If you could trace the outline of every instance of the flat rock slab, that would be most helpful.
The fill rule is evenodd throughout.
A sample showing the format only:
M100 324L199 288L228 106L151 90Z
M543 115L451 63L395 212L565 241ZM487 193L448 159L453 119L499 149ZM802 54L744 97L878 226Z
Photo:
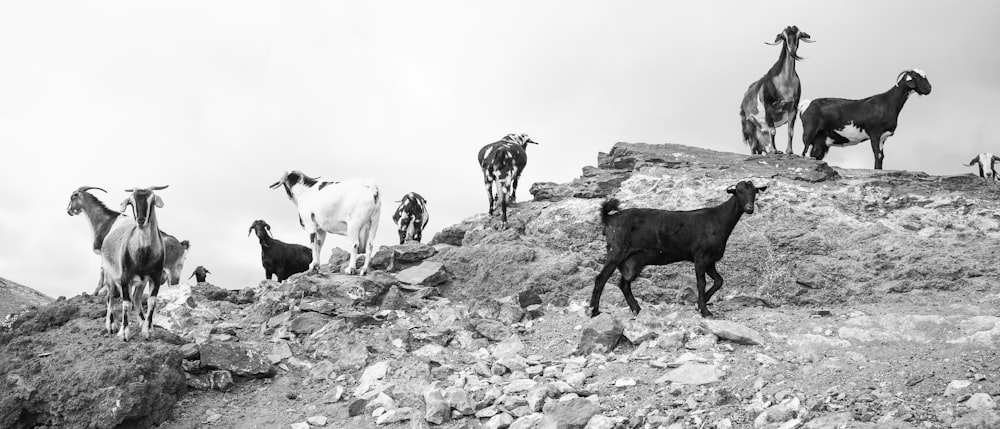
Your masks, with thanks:
M425 261L418 265L405 269L396 274L396 278L400 281L404 283L415 285L435 286L448 281L448 275L441 262Z
M725 373L713 365L693 362L687 362L676 368L659 380L691 385L700 385L718 382Z
M701 324L713 334L720 338L746 345L760 345L765 343L766 339L759 333L741 324L735 322L724 320L705 320Z
M436 254L437 250L433 247L429 245L417 242L409 242L404 244L393 246L392 249L394 254L395 260L401 263L413 263L422 261Z
M257 378L274 376L276 370L266 353L256 347L241 343L206 343L199 346L201 366L206 369L214 369L227 370L236 375Z

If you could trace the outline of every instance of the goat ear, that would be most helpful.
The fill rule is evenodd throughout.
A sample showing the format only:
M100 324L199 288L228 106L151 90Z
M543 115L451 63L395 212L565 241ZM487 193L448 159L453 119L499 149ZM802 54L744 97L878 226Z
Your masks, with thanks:
M126 209L131 203L131 198L127 198L121 203L120 208L120 213L124 214L126 210Z
M734 194L736 190L735 186L731 186L725 190L727 191L725 192L732 194Z
M760 192L765 192L767 190L768 186L763 186L761 187L756 187L757 191Z
M154 194L154 205L158 208L162 208L164 205L163 201L159 196Z
M254 227L252 226L251 226L248 231L248 238L253 231L254 231Z
M205 271L207 274L211 274L211 272L210 271L206 269Z
M194 277L195 274L192 272L191 276L189 276L189 279L193 277Z

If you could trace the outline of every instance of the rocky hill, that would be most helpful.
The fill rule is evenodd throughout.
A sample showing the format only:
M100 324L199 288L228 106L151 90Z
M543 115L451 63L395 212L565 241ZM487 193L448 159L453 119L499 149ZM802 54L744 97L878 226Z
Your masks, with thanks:
M125 343L103 332L104 299L83 295L18 314L0 332L0 427L260 427L627 428L1000 428L995 400L1000 399L1000 316L1000 262L991 245L1000 234L999 189L972 175L945 177L898 171L845 170L793 156L749 156L680 146L618 143L570 184L538 183L530 189L533 199L514 206L507 229L481 213L444 230L428 245L414 243L381 248L372 261L376 271L363 277L338 274L347 258L337 251L318 273L299 274L282 283L267 281L233 292L204 283L163 290L153 339ZM692 303L693 264L648 267L632 287L644 311L632 317L616 287L605 288L601 316L591 319L583 313L605 254L597 207L606 196L619 198L624 206L684 210L719 204L727 198L725 188L743 179L767 186L753 215L743 216L718 267L727 282L713 304L714 319L701 319Z
M0 315L5 315L22 311L27 307L43 305L53 302L51 298L35 290L6 279L0 277Z

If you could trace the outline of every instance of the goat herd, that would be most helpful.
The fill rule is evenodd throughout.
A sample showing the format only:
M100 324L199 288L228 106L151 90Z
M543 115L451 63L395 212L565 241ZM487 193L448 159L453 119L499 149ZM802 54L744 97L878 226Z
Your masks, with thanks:
M788 151L791 155L794 126L797 114L803 119L803 155L822 160L831 146L847 146L870 140L877 170L882 168L885 140L895 132L899 114L910 93L929 94L932 88L923 70L903 70L890 90L861 100L826 98L800 102L801 86L795 67L799 42L812 43L809 35L790 25L768 44L784 46L777 61L763 77L751 84L744 96L740 111L743 138L753 154L782 153L775 148L775 128L788 124ZM724 283L715 265L723 256L728 239L743 213L753 213L756 194L767 189L743 180L725 190L733 196L718 206L689 211L671 211L635 208L621 210L618 199L605 200L599 211L607 244L606 262L595 281L590 302L590 316L596 316L603 287L616 269L621 273L619 285L633 314L641 310L631 291L631 284L645 266L690 261L695 264L698 309L704 318L712 315L705 305ZM121 323L117 335L127 342L130 313L135 310L142 323L142 337L149 338L159 287L167 281L178 285L189 244L161 230L154 210L164 206L156 192L167 186L132 189L117 211L110 209L88 191L104 189L84 185L72 193L67 211L71 215L86 213L94 235L93 251L103 257L97 291L107 288L106 330L113 333L112 301L117 294L122 298ZM327 233L347 236L351 247L346 273L354 273L359 253L365 255L359 275L368 272L383 199L375 182L364 178L334 182L322 181L295 170L285 173L271 188L282 187L297 209L300 226L308 232L311 248L274 239L265 220L255 220L249 230L258 236L266 278L281 281L296 273L318 269L321 251ZM515 202L518 180L527 163L527 144L538 144L523 134L511 134L481 148L477 154L488 196L490 217L499 208L502 227L507 228L507 207ZM398 228L399 242L420 239L429 219L425 198L413 192L404 195L392 218ZM997 179L993 166L1000 158L985 152L966 165L979 164L980 176ZM192 274L202 283L209 271L200 265ZM141 298L148 284L150 289L144 312ZM706 274L714 280L711 288L706 291ZM129 206L133 216L125 215Z

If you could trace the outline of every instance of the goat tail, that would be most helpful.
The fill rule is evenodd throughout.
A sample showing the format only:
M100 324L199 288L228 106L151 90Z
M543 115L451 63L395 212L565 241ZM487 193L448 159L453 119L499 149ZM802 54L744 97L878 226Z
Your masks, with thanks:
M606 226L610 220L613 211L620 211L620 200L613 198L603 201L601 208L601 220L602 224Z
M753 149L757 147L757 141L756 137L757 133L757 125L752 121L747 118L745 114L741 110L741 119L742 133L743 139L746 145Z

